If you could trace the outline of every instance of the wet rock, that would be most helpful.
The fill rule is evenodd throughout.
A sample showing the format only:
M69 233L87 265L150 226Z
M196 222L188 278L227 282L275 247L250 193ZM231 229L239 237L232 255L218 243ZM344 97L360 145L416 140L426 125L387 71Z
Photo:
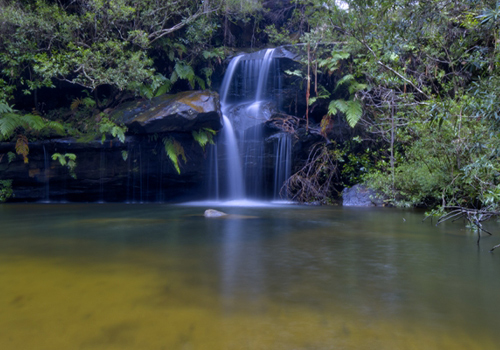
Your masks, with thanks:
M193 139L190 133L170 133L169 135L181 144L187 157L187 162L181 160L179 165L181 170L179 175L166 154L161 137L157 141L141 135L127 136L124 144L117 140L97 141L82 143L69 139L65 139L30 143L29 163L25 164L22 157L18 156L10 162L7 152L15 152L15 143L0 143L0 180L13 179L14 196L10 201L23 201L118 202L154 202L187 201L197 199L204 190L204 180L206 176L206 160L204 150ZM55 153L65 154L71 153L76 155L76 166L74 170L76 178L72 177L67 167L50 157Z
M225 213L214 209L208 209L204 212L204 216L208 218L214 218L221 217L229 215Z
M128 126L129 130L136 133L143 134L169 132L189 132L205 127L215 130L220 130L222 127L222 116L220 110L219 96L217 92L206 90L202 91L187 91L172 95L165 95L159 96L150 100L134 101L122 105L111 114L111 118Z
M343 202L343 206L359 206L363 207L376 206L384 206L385 204L383 198L377 192L362 185L358 184L350 188L345 188L342 193Z

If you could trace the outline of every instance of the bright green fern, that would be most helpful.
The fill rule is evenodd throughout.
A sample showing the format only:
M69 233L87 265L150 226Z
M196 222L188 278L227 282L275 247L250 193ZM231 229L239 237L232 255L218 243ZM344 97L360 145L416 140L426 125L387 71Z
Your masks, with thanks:
M179 163L179 156L181 156L185 164L187 161L185 154L184 149L180 143L170 136L169 138L164 138L163 141L165 149L165 151L172 162L178 174L180 174L181 173Z

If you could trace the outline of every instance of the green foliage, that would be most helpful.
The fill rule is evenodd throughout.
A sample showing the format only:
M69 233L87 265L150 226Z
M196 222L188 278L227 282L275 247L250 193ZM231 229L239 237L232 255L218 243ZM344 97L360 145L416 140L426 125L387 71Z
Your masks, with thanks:
M12 96L13 89L20 88L27 94L42 87L54 87L54 79L61 80L80 85L93 90L103 85L108 85L120 90L129 89L139 94L138 88L143 85L154 85L156 72L152 56L160 52L169 35L178 31L183 31L182 35L173 38L173 45L165 45L175 49L171 60L188 52L188 44L193 48L202 50L207 48L212 37L219 27L217 21L205 15L212 13L219 6L218 1L200 3L196 1L167 1L163 2L122 0L109 1L95 0L89 1L77 0L70 3L39 0L36 1L8 2L0 2L0 99Z
M118 138L120 142L124 143L125 141L125 134L127 130L127 127L118 125L106 117L103 117L100 121L98 125L98 129L101 135L101 140L102 144L106 139L106 135L110 133L112 137L116 137Z
M182 173L181 172L179 164L179 156L181 157L185 164L187 162L186 155L185 157L184 149L180 143L172 137L168 137L163 139L164 147L165 147L165 151L169 158L172 162L178 174Z
M170 91L172 87L173 82L168 79L160 73L158 73L151 77L150 81L144 83L137 86L134 84L130 84L129 87L132 90L137 91L143 97L149 99L162 95Z
M8 140L17 132L24 132L28 133L41 131L45 129L49 129L59 134L63 134L65 131L65 127L60 123L42 118L41 116L34 114L21 114L6 103L0 103L0 139Z
M214 144L213 137L216 133L216 131L212 129L204 127L205 128L202 128L197 131L192 131L193 138L197 141L200 146L205 150L205 146L208 144Z
M357 100L352 100L346 101L342 99L337 99L339 100L334 100L330 102L328 109L329 115L335 115L339 111L345 114L347 122L350 126L354 128L360 119L363 113L361 102Z
M187 79L192 88L194 87L195 83L195 74L193 68L189 65L182 62L177 62L174 67L174 71L170 79L172 82L176 82L178 78L179 79Z
M8 162L9 164L15 160L16 156L16 154L12 152L8 152L7 154L8 158Z
M51 156L52 160L58 160L61 166L66 167L68 168L70 176L75 179L77 178L76 176L75 169L77 165L76 160L76 155L72 153L66 153L63 155L59 153L55 153Z
M13 196L12 181L13 180L0 180L0 202L5 202L5 201Z
M500 22L500 1L496 1L496 3L494 7L484 9L481 14L476 17L477 19L481 21L480 24L483 25L488 25L486 24L495 25L499 26L498 25Z

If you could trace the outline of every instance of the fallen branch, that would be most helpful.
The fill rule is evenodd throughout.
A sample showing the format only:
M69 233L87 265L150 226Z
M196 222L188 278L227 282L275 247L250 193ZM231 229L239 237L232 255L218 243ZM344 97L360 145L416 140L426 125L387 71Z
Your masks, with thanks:
M499 248L500 246L500 244L499 244L495 246L489 251L491 252L497 248Z
M485 232L489 235L493 234L482 227L482 222L487 221L493 217L500 215L500 212L494 211L489 208L477 209L470 209L462 207L445 207L444 209L450 210L449 212L441 216L438 220L436 226L453 218L452 222L462 218L466 219L469 223L477 228L478 236L477 244L478 246L480 241L481 235L481 231ZM492 251L500 245L498 245L489 250Z

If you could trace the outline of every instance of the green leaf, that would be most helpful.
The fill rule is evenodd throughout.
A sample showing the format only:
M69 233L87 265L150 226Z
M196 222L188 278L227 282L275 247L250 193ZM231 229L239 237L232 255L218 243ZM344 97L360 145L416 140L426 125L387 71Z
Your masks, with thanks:
M9 165L12 161L14 161L16 157L17 157L15 153L11 152L9 152L7 153L8 157L8 161Z
M285 73L288 75L297 76L302 78L303 76L302 72L299 70L289 71L291 70L285 70Z
M330 101L329 108L329 114L332 115L336 114L338 110L344 114L345 114L347 122L351 127L355 127L359 121L361 117L363 112L361 103L357 100L351 100L347 101L340 99L336 100Z
M13 113L14 111L8 104L0 101L0 114L9 113Z
M179 157L180 155L186 164L187 160L185 156L184 150L182 146L179 142L172 138L164 138L163 141L165 149L165 151L169 158L172 162L178 174L180 174L181 173L179 163Z
M18 115L13 113L6 113L8 114L3 114L0 119L0 132L2 136L6 139L10 138L12 135L15 129L20 126L20 120Z
M351 81L355 79L353 74L348 74L343 77L337 82L337 87L338 87L343 84Z
M156 91L155 97L161 96L162 95L170 91L171 87L172 87L172 83L168 80L166 80L166 82L158 88L157 93Z
M352 128L354 128L361 118L363 112L361 103L356 100L352 100L347 102L348 107L346 111L345 112L347 121Z

